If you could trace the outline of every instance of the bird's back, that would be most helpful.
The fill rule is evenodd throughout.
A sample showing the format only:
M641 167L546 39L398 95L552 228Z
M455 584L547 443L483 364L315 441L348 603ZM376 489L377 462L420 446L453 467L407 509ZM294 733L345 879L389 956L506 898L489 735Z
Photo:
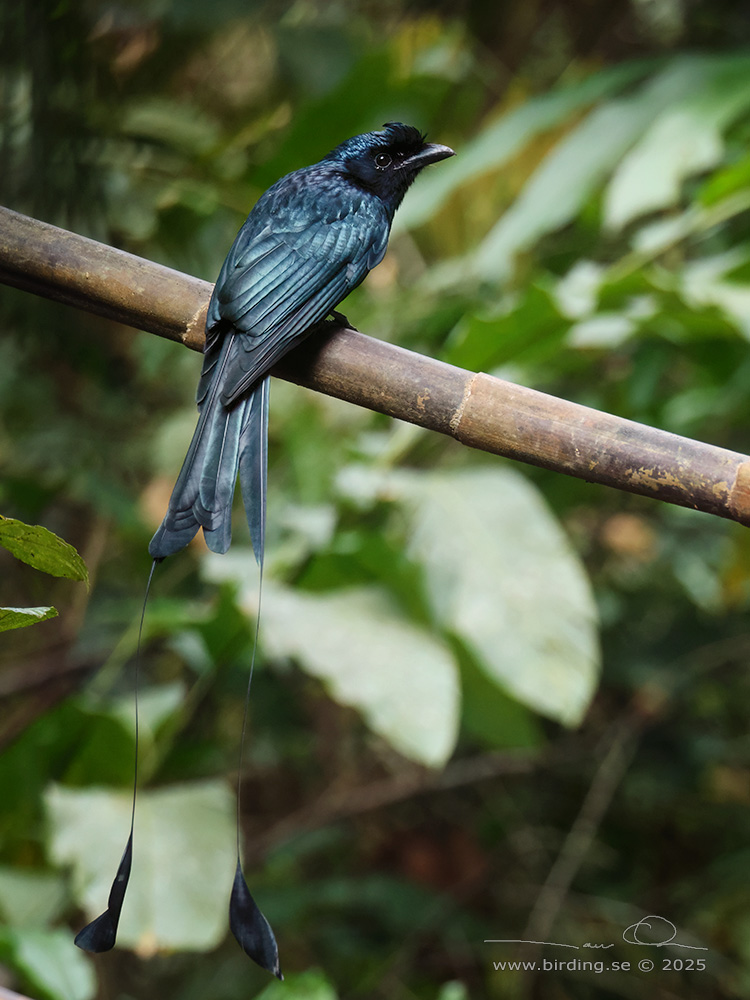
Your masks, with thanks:
M219 274L208 311L205 376L210 376L212 369L206 370L219 346L217 341L231 332L237 336L235 355L222 391L223 405L232 405L319 321L327 316L382 258L386 250L392 217L380 197L348 178L339 164L323 161L283 177L260 198L240 230ZM199 403L206 388L199 386Z

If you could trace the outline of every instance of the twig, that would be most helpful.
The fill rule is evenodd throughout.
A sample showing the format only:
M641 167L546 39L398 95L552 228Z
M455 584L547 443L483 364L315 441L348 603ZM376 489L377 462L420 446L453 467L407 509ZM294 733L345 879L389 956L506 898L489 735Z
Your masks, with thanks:
M523 940L538 942L549 941L552 929L574 879L589 851L605 814L635 753L641 731L647 722L648 715L637 711L631 711L613 725L609 735L608 744L578 813L538 895L525 929L521 936ZM536 944L533 955L524 957L533 961L539 957L541 946ZM528 982L519 982L519 991L528 989Z
M253 853L263 853L291 836L406 800L415 796L462 786L506 775L528 774L546 761L545 755L537 753L505 752L497 751L451 762L441 771L437 772L416 766L393 777L384 778L356 787L335 785L326 790L313 802L285 817L264 833L252 837L249 845Z

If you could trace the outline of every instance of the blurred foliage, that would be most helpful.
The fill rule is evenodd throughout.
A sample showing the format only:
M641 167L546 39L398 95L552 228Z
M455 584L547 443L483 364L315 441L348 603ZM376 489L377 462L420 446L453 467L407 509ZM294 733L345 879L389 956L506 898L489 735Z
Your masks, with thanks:
M28 525L18 520L0 515L0 546L22 562L50 575L88 582L88 572L81 558L74 548L53 533L39 525ZM55 617L58 613L54 607L19 608L0 607L0 632L23 627Z
M645 989L642 974L496 972L493 961L541 957L485 938L616 943L594 957L637 963L644 951L622 942L622 930L650 913L671 919L681 940L708 952L655 949L648 957L706 956L706 972L656 971L647 980L653 996L750 997L750 744L747 731L750 580L749 535L736 525L462 450L452 442L282 383L272 389L268 581L242 786L249 882L278 936L286 983L268 983L226 936L224 912L232 877L232 787L257 607L255 567L240 517L232 552L212 559L200 542L157 569L143 637L140 783L134 880L123 914L122 948L94 963L72 946L72 931L101 909L126 829L134 747L131 704L140 600L148 571L147 540L161 517L193 427L197 359L172 344L2 288L0 395L0 505L8 517L43 524L74 543L91 571L91 589L44 577L1 551L0 605L56 605L59 618L6 635L0 654L0 984L48 998L360 998L630 997ZM750 417L750 14L733 0L546 0L290 3L23 0L0 13L0 193L4 204L212 280L249 206L279 175L315 160L346 136L401 118L454 146L460 155L426 172L404 201L386 260L344 306L359 329L471 369L484 369L622 416L746 452Z

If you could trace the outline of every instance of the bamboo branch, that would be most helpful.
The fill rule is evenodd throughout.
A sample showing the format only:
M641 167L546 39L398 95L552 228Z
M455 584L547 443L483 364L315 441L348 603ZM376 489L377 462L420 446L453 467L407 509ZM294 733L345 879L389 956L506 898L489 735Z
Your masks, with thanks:
M272 371L276 376L448 435L466 445L601 484L717 515L750 526L750 457L655 429L483 374L472 373L340 327L310 338ZM201 351L206 310L211 284L0 207L0 281L179 342Z

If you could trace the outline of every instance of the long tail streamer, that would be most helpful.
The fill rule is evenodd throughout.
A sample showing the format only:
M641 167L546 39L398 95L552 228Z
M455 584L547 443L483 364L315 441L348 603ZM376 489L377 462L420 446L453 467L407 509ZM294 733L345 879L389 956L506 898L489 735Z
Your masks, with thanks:
M75 937L74 943L84 950L95 953L110 951L114 946L123 903L132 868L133 842L138 779L139 727L138 696L141 659L141 642L146 608L157 560L153 560L149 575L141 611L135 663L135 741L133 791L129 837L115 876L109 895L106 910L98 917L83 928Z
M267 481L267 436L269 397L269 381L267 377L255 391L247 426L243 430L240 465L240 480L252 542L259 570L258 603L252 653L244 709L238 761L236 829L236 867L229 908L229 921L232 932L245 953L260 966L278 978L283 979L279 964L278 948L271 926L253 899L243 875L241 857L241 791L244 751L249 715L250 694L257 653L261 612L264 558Z
M260 966L280 979L284 978L280 970L278 948L271 926L255 902L247 886L242 869L240 840L241 836L241 789L244 749L249 711L249 701L258 641L262 592L263 565L261 556L259 572L258 605L252 656L244 709L242 731L239 752L237 786L236 839L236 867L229 908L230 929L245 953Z

